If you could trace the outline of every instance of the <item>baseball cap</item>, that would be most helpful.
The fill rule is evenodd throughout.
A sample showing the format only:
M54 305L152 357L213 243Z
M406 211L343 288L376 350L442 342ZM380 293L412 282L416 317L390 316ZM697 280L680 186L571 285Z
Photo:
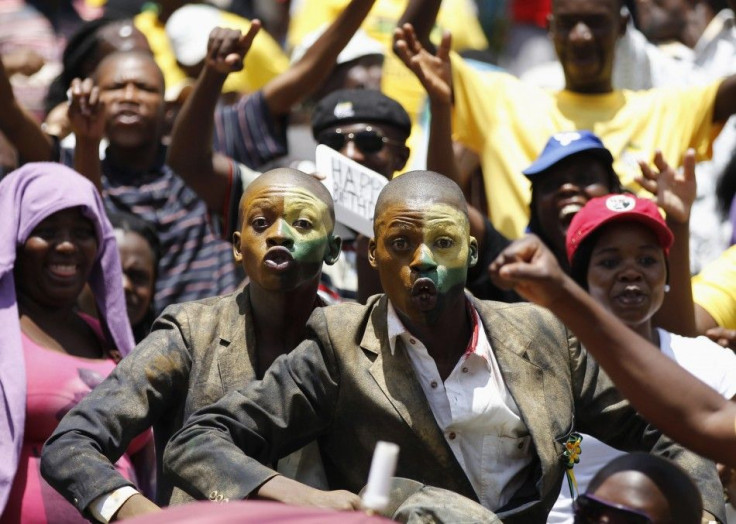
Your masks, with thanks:
M187 4L176 10L168 19L165 28L177 61L185 66L193 66L205 59L210 32L216 27L222 24L221 11L213 6L200 4Z
M337 65L343 64L366 56L376 55L385 56L385 50L383 45L378 41L371 37L363 30L359 28L351 39L339 54L336 60ZM302 40L293 50L290 59L292 64L296 62L303 57L307 50L314 44L327 28L327 23L319 29L305 36Z
M571 264L576 253L581 244L593 233L605 225L616 222L628 221L640 223L651 229L656 234L659 244L667 255L674 239L673 234L666 224L657 206L649 200L626 194L614 194L591 199L573 218L567 231L566 246L568 260Z
M401 130L407 138L411 131L411 121L405 109L397 102L379 91L371 89L343 89L332 92L319 101L314 111L312 119L312 131L315 138L326 128L337 125L346 125L350 123L367 123L386 124Z
M587 152L594 154L609 165L613 164L613 158L610 152L603 144L599 137L590 131L584 130L564 132L555 134L549 139L540 155L530 166L523 170L523 174L530 178L545 171L566 158L578 153Z

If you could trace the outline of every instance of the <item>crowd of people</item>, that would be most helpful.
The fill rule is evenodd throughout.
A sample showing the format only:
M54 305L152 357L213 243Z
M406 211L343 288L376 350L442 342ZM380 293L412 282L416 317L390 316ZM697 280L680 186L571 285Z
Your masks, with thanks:
M0 523L108 522L136 517L153 524L182 518L343 522L671 523L736 522L736 195L736 2L724 0L316 0L214 2L109 0L47 2L18 0L0 8L0 313ZM347 204L317 167L328 150L335 161L381 181L374 200L374 186L356 186L371 205L372 234L345 222ZM378 441L394 442L400 449L388 502L378 514L367 513L362 493ZM229 504L177 510L196 499Z

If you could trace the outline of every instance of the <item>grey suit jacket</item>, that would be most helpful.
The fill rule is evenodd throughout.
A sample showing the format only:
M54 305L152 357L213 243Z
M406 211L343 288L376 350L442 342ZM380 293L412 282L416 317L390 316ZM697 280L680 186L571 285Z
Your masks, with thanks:
M110 461L115 461L139 433L153 426L158 457L162 457L165 445L171 436L193 412L216 401L229 391L235 390L254 380L256 360L253 322L247 286L242 292L168 307L156 321L149 336L136 347L134 351L119 364L110 376L65 416L43 449L41 471L45 479L80 510L84 511L94 498L131 483L111 468ZM191 500L186 494L176 489L161 469L159 460L156 502L165 504Z
M366 306L347 304L315 310L309 322L311 334L298 348L275 362L262 381L227 395L214 405L195 413L169 443L163 463L177 484L198 499L216 494L228 499L242 499L276 474L265 465L314 439L318 439L330 487L358 492L366 482L373 449L378 440L393 441L401 446L396 475L460 493L477 501L476 494L438 427L401 342L394 355L390 354L386 324L387 298L374 296ZM610 381L561 323L545 310L531 305L472 301L479 312L507 386L533 439L535 459L528 471L527 481L506 506L495 511L506 522L544 522L559 492L564 470L561 459L565 438L574 430L592 434L620 449L652 451L672 458L691 474L702 490L706 508L721 519L724 513L720 485L713 465L680 447L646 424L617 392Z

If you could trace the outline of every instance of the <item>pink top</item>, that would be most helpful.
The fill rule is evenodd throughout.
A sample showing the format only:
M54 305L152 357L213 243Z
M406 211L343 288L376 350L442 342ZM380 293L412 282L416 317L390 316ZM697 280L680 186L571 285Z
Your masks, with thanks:
M6 508L0 520L0 524L13 523L62 523L87 522L76 509L42 479L40 472L40 457L43 444L52 434L62 417L114 369L116 363L111 359L89 359L77 357L42 347L22 333L22 342L26 367L27 392L26 399L26 425L20 461ZM135 483L136 478L129 456L140 450L150 438L150 431L134 440L127 452L116 462L116 467L123 476ZM100 340L104 340L98 320L86 315L79 314L95 332Z

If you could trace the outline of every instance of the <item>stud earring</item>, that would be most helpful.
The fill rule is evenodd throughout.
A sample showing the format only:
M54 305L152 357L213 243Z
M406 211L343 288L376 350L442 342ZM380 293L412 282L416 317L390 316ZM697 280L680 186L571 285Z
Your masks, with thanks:
M664 292L667 293L671 290L671 288L669 284L666 284L664 287Z

